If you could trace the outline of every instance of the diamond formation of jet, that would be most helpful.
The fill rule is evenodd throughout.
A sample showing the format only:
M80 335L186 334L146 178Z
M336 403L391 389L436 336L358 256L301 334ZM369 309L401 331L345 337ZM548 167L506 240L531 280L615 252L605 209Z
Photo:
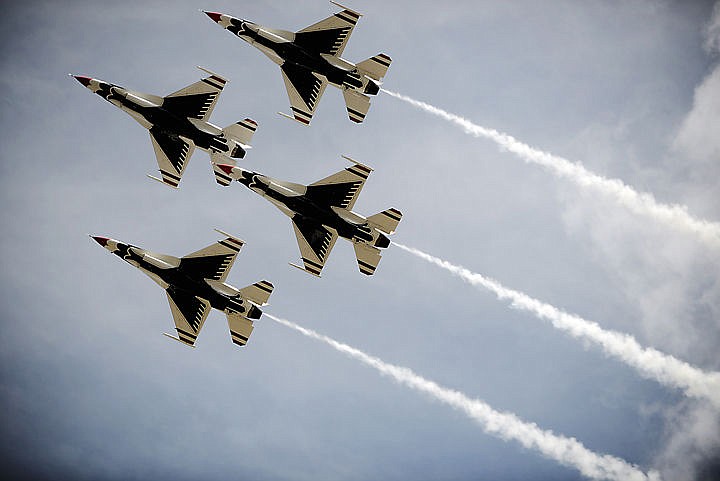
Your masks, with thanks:
M248 118L223 128L210 124L209 119L227 80L214 72L198 67L209 76L164 97L135 91L91 77L72 75L82 85L122 110L149 131L161 177L150 177L174 188L178 187L188 162L196 147L208 152L217 183L226 186L236 180L262 196L290 217L304 266L290 264L318 278L339 236L353 243L360 273L373 275L381 258L381 250L390 244L388 236L394 232L402 218L401 211L391 208L366 218L351 211L372 169L344 155L354 165L307 186L280 180L237 167L236 160L244 158L258 123ZM350 120L359 123L363 121L370 107L370 98L379 92L381 82L391 63L390 57L381 53L355 65L340 57L361 14L331 1L344 10L297 32L272 29L220 13L204 12L219 25L256 47L280 66L295 120L306 125L310 123L326 86L332 84L342 90ZM275 286L264 279L240 290L224 283L244 241L218 230L226 237L216 243L180 258L151 251L106 237L90 236L101 246L140 270L165 290L175 325L176 335L165 335L193 348L211 308L218 309L226 315L232 343L245 346L253 330L253 321L259 319Z

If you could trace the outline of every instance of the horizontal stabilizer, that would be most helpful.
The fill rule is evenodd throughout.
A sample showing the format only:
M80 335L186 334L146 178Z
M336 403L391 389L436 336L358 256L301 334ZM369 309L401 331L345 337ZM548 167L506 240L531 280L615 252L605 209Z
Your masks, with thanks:
M257 128L257 122L249 118L243 120L228 126L223 129L223 133L227 136L236 139L241 143L247 146L250 145L253 135Z
M380 250L363 243L354 243L354 247L360 272L366 275L371 275L374 273L381 258Z
M241 347L247 344L249 338L253 330L253 325L252 321L236 313L229 313L227 317L232 342Z
M402 213L398 210L394 208L390 208L380 213L371 216L367 219L370 224L376 227L383 232L387 234L393 234L402 218Z
M385 76L392 60L388 55L381 53L359 63L358 63L356 67L370 77L379 81Z
M241 297L261 306L266 305L271 294L274 288L273 284L265 280L263 280L239 290Z
M370 107L370 98L367 96L356 91L347 89L349 90L343 90L343 93L347 109L350 120L357 123L362 123Z

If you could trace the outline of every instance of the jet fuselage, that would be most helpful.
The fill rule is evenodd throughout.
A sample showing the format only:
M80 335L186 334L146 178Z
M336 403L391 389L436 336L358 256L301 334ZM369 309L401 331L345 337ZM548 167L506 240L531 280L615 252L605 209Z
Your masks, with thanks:
M236 312L252 319L258 319L261 314L260 310L238 295L233 296L220 292L204 279L195 278L183 270L181 261L179 265L174 265L178 259L156 254L135 246L107 239L105 246L111 252L142 271L157 283L169 291L197 297L208 301L213 308L226 312ZM234 288L228 287L228 292L234 291Z
M98 81L99 87L95 93L127 113L152 132L160 131L172 138L183 138L191 141L199 148L209 152L219 152L234 158L243 158L246 151L234 142L229 142L220 128L210 123L199 120L192 122L189 118L178 115L173 112L142 97L137 96L120 86Z
M237 180L249 188L267 199L292 219L311 222L335 230L339 236L354 242L361 242L385 248L389 245L389 240L385 235L369 225L365 218L349 211L318 204L303 193L293 188L293 184L284 183L255 172L239 169L243 175Z
M367 84L364 93L372 95L377 94L379 87L374 81L359 73L353 64L343 60L338 60L345 68L334 64L321 54L309 50L274 33L270 30L251 22L230 17L230 24L226 29L260 50L281 66L286 62L303 69L309 70L318 76L324 77L328 82L340 88L347 89L361 90Z

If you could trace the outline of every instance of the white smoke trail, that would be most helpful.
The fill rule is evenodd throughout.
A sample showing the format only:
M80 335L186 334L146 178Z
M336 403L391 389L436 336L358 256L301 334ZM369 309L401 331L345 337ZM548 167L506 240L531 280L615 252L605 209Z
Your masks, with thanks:
M555 328L565 331L575 338L591 342L600 346L606 354L619 360L634 368L643 376L670 387L682 389L686 396L709 400L715 407L720 408L720 372L706 372L674 357L651 348L644 348L630 335L603 329L596 323L565 312L551 305L544 303L525 294L505 287L497 281L411 247L392 242L395 246L448 271L474 286L489 290L501 300L510 300L512 307L530 312L542 319L549 320Z
M568 179L583 187L590 187L606 195L612 196L620 203L630 209L633 213L647 215L672 226L677 229L682 229L693 233L706 243L720 248L720 223L697 219L688 213L686 206L674 204L669 205L658 202L652 194L639 192L617 179L610 179L591 172L582 165L534 148L505 133L477 125L469 120L426 103L398 93L382 89L387 94L453 123L460 127L467 133L476 137L482 137L493 141L503 148L517 155L527 162L543 166L558 177Z
M423 392L444 403L463 412L479 424L486 432L507 440L515 440L528 449L535 449L547 457L567 466L574 467L587 477L593 479L606 479L622 481L634 480L641 481L660 481L659 473L653 472L645 474L637 467L617 457L598 454L588 449L574 438L568 438L540 428L536 424L523 421L511 413L497 411L481 400L468 398L464 393L443 387L416 374L408 368L392 365L341 342L286 320L275 317L266 313L267 317L279 323L296 330L306 336L320 341L392 378L399 383L418 391Z

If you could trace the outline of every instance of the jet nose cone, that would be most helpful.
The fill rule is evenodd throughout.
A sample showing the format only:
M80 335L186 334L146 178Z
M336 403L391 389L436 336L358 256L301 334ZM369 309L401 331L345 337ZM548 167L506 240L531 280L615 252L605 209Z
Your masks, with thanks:
M110 240L110 239L105 237L99 236L91 236L93 235L89 236L96 241L99 244L105 248Z
M84 86L87 87L90 83L92 79L90 77L77 75L73 75L74 78Z
M204 11L202 12L204 13L214 21L217 23L219 23L221 19L221 13Z

